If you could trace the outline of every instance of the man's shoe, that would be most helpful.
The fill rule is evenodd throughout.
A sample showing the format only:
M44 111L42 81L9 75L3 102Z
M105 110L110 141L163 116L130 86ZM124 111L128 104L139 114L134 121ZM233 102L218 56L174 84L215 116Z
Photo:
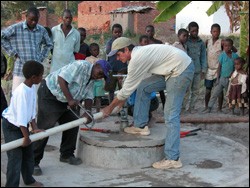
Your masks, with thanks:
M136 134L146 136L150 134L150 130L149 130L148 126L146 126L143 128L139 128L132 126L133 127L128 127L124 128L124 132L131 134Z
M34 176L38 176L42 175L42 171L39 165L35 165L34 168L33 174Z
M74 157L76 156L69 156L71 157L67 158L60 157L60 161L63 162L68 163L72 165L78 165L82 163L82 160L79 158Z
M173 169L180 168L182 167L182 164L179 158L178 161L172 160L168 160L164 159L161 161L153 163L153 165L152 166L157 169L168 169L175 168Z

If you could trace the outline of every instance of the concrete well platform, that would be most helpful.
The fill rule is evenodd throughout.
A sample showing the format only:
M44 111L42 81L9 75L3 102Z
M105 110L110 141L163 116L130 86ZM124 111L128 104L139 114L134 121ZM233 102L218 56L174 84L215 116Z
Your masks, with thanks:
M149 167L151 166L153 162L161 160L164 156L163 154L166 130L164 125L156 125L151 129L151 134L148 136L131 135L121 131L118 133L102 133L91 131L80 131L79 137L78 148L77 156L81 158L86 165L97 167L120 169L140 168ZM119 124L115 124L115 122L103 122L95 124L95 128L99 128L108 129L115 131L119 131Z

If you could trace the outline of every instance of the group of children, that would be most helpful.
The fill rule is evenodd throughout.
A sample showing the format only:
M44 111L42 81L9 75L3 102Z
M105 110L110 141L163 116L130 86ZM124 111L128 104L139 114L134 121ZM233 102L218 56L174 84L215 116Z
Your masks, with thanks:
M240 107L240 115L244 115L244 109L248 108L248 64L243 58L237 55L237 50L233 45L233 40L229 38L224 39L220 39L220 35L221 29L219 24L213 24L211 27L211 37L204 43L198 35L199 27L196 22L191 22L188 26L188 30L181 28L178 32L178 41L172 45L186 52L191 57L193 62L195 65L195 75L189 89L188 90L183 103L183 110L185 110L187 104L189 113L196 113L195 105L199 96L200 84L201 80L204 79L204 84L206 88L205 95L205 108L202 113L212 112L211 111L217 99L218 101L218 111L221 112L224 98L224 89L226 92L227 102L230 109L232 110L232 114L235 114L235 107ZM243 69L243 65L247 68Z

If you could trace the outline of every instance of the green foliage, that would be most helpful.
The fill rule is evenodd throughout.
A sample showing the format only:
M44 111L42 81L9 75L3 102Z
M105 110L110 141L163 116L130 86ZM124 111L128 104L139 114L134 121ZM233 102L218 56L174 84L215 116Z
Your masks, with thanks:
M157 6L161 12L153 21L154 23L165 22L170 19L177 14L191 2L192 1L177 1L175 2L171 1L167 2L161 1L162 2L157 2ZM165 4L166 8L164 10L164 6Z
M220 9L220 7L224 4L223 1L214 1L212 5L210 7L206 12L208 16L209 16L213 14Z
M157 3L156 6L157 10L162 11L169 8L171 6L178 1L161 1Z

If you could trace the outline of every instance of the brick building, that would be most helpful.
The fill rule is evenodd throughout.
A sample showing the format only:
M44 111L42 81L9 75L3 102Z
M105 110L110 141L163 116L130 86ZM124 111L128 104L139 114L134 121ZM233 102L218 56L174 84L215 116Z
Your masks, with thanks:
M155 26L156 35L169 35L175 33L175 16L170 21L163 23L153 23L154 18L160 13L155 7L155 3L148 1L139 1L135 2L125 1L84 1L78 4L78 27L82 27L86 28L89 34L99 33L104 32L108 32L111 28L114 23L120 23L123 27L125 32L127 29L134 33L141 34L145 32L145 27L150 24ZM134 11L137 7L144 7L146 11ZM128 7L132 7L131 6L135 8L134 10L126 11ZM121 9L119 8L124 8L125 11L117 11ZM152 7L147 9L146 7Z

